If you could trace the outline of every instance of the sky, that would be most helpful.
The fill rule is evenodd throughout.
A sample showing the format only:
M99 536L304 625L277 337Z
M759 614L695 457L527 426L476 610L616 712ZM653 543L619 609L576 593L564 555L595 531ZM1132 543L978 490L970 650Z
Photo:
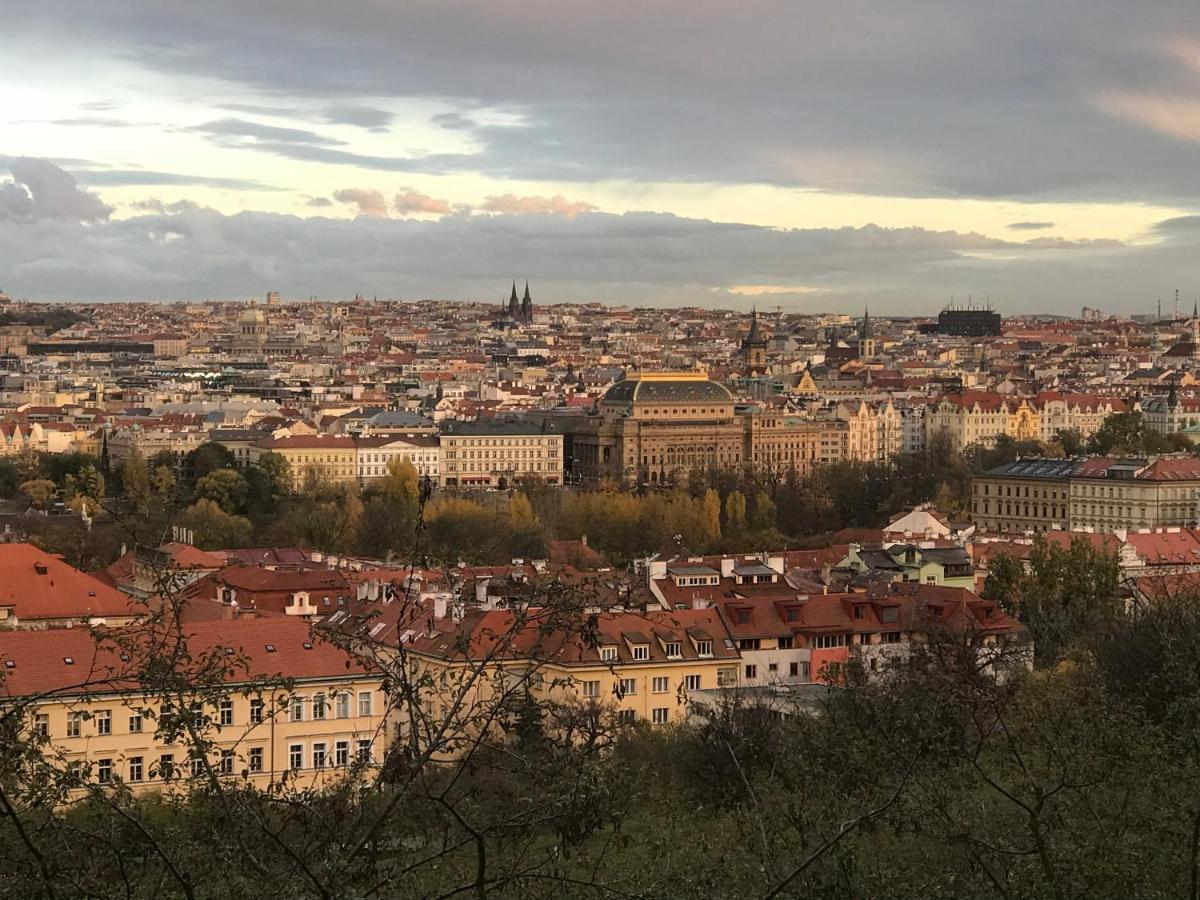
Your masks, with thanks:
M17 297L72 300L238 299L278 290L286 297L503 300L513 279L530 281L535 300L706 306L929 315L951 301L989 301L1004 313L1077 313L1085 305L1127 315L1200 298L1200 3L1160 0L954 0L822 0L605 0L360 0L356 2L179 0L54 0L5 14L0 42L0 288Z

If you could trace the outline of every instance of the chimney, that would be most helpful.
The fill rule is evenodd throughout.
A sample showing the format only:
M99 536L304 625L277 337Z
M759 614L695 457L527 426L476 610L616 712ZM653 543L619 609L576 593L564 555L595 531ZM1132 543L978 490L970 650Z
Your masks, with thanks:
M722 557L720 564L720 572L722 577L725 578L730 577L733 573L736 562L736 560L730 557Z
M588 547L588 538L587 534L582 534L580 538L580 542L584 547Z
M445 618L447 614L447 594L440 593L434 596L434 617L437 619Z

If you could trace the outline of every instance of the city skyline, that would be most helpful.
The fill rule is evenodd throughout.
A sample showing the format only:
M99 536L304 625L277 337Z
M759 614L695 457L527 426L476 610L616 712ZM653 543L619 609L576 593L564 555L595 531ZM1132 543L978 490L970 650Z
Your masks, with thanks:
M0 35L9 90L0 117L0 288L35 299L236 299L277 287L286 296L427 298L490 301L511 272L529 273L545 302L567 301L857 312L867 303L883 314L932 315L952 298L987 297L1005 313L1076 313L1083 304L1128 315L1195 298L1199 184L1192 163L1200 133L1200 21L1184 4L1018 4L987 12L868 4L834 10L765 2L743 16L714 6L459 5L356 6L338 15L277 4L188 6L134 2L116 12L68 2L21 14Z

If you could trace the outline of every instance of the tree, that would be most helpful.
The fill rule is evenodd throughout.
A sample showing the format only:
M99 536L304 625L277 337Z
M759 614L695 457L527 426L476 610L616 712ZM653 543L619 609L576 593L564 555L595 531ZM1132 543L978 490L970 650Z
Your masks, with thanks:
M149 503L151 490L149 473L144 459L137 447L132 447L121 467L122 492L126 500L135 512L140 513L145 511Z
M725 501L725 527L727 532L736 534L744 531L746 526L747 505L745 496L741 491L735 490L727 495Z
M184 471L189 481L194 484L211 472L220 469L231 469L236 468L236 461L232 453L228 448L221 444L209 442L201 445L187 454L184 464Z
M538 525L538 521L531 504L526 494L519 492L510 497L507 511L510 525L513 529L526 531L536 529Z
M75 473L66 475L64 479L64 492L69 501L79 499L89 501L89 506L93 509L98 508L105 495L105 484L104 477L97 468L89 463L84 465Z
M195 489L195 499L208 499L218 504L222 509L231 514L239 513L244 509L248 488L245 478L235 469L217 469L208 473L197 481Z
M1073 457L1082 456L1085 450L1085 443L1081 434L1077 429L1059 430L1052 440L1060 446L1065 457Z
M160 464L155 466L149 476L149 480L151 488L160 501L166 501L170 496L176 485L176 479L173 467Z
M721 524L720 520L721 508L720 496L715 489L710 488L705 491L702 503L701 516L701 526L705 536L710 543L718 540L721 535Z
M43 510L49 507L57 493L57 487L53 481L48 479L36 479L24 482L20 486L20 490L35 508Z
M292 473L291 466L286 457L274 452L267 452L260 455L252 467L262 471L269 478L273 493L277 497L286 496L292 490Z
M181 519L183 525L193 531L195 545L206 550L216 550L243 547L249 544L252 533L252 525L248 519L228 514L218 503L203 497L186 510Z
M770 495L765 491L758 491L754 496L753 516L750 524L752 529L757 532L766 532L775 528L777 512L776 506Z
M1137 411L1113 413L1106 418L1099 429L1088 439L1087 448L1088 453L1101 455L1114 454L1135 455L1144 452L1145 438L1144 420L1141 413Z

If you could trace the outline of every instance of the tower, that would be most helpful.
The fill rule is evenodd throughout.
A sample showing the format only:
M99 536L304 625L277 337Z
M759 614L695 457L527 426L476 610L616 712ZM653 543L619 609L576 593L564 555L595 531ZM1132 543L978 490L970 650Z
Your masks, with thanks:
M747 375L753 377L765 374L767 367L767 340L762 334L759 326L756 308L752 312L750 330L741 343L741 348L745 371Z
M520 310L515 280L512 285L512 289L508 304L508 308L507 313L510 320L515 321L518 319Z
M869 313L869 308L864 307L864 315L860 331L859 342L859 359L873 359L876 354L876 342Z
M523 322L530 323L533 321L533 306L528 281L526 281L524 295L521 302L520 313L520 317Z

